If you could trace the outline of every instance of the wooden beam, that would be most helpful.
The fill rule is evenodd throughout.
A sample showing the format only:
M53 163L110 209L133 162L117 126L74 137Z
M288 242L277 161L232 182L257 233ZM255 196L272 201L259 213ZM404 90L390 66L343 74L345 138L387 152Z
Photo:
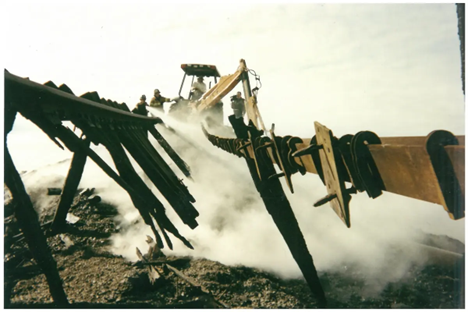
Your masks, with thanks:
M91 140L101 143L107 148L113 159L120 176L111 169L107 171L120 181L121 185L129 185L125 188L129 194L136 208L138 209L146 224L150 225L161 249L164 246L152 221L151 216L155 219L169 246L172 250L172 243L164 231L167 230L180 240L189 248L194 249L188 240L183 237L167 217L165 213L165 209L163 205L146 185L138 174L134 170L115 132L105 130L103 131L95 129L84 123L77 125L82 129ZM92 150L88 148L89 156L94 160L95 154ZM66 132L72 135L71 139L81 141L69 130ZM101 160L102 165L108 166ZM100 161L100 158L95 159Z
M71 162L67 177L64 184L63 189L58 207L56 211L52 225L52 232L57 233L64 229L66 222L66 217L71 206L83 173L86 162L87 157L87 153L81 150L75 152ZM86 140L82 143L89 148L90 142L89 140Z
M47 244L46 239L42 231L39 223L37 214L26 191L20 176L15 167L5 141L4 146L5 183L9 189L12 195L15 208L15 216L22 231L29 248L33 256L37 263L41 268L46 277L52 298L57 305L68 305L67 297L63 288L63 284L57 269L57 265Z
M245 157L247 165L258 192L259 192L268 212L271 216L287 245L294 259L298 265L309 287L318 300L318 304L320 308L326 307L327 301L322 287L311 255L308 250L307 245L291 206L280 183L279 178L265 179L261 180L258 172L265 177L270 177L276 174L273 164L273 160L269 157L268 152L264 149L256 149L256 141L253 137L250 141L252 143L253 151L257 154L255 160L251 158Z
M157 130L154 125L152 125L148 127L149 131L174 162L183 173L186 177L191 178L190 167L183 160L173 149L164 138Z
M187 189L180 181L174 173L154 148L146 137L141 135L141 133L123 134L126 132L122 131L119 134L119 139L132 156L138 163L161 193L171 205L185 224L189 225L193 230L198 224L195 219L199 214L197 210L189 203L195 199L190 195Z

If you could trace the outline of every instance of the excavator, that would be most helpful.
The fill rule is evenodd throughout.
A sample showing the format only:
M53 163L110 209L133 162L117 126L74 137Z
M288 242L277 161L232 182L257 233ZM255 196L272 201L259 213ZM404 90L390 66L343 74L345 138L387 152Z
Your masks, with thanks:
M274 134L274 126L267 130L261 116L257 103L258 88L251 89L247 66L245 60L240 60L240 64L235 73L221 77L216 85L208 90L198 101L190 102L195 112L202 114L216 106L231 91L241 82L243 87L248 124L244 125L244 120L228 117L237 136L246 138L248 145L235 149L230 146L219 146L222 138L218 138L217 146L239 156L252 159L256 164L256 171L261 176L253 140L256 135L263 141L258 148L265 149L268 157L281 170L277 177L284 177L289 190L294 193L291 177L296 172L317 174L327 187L328 196L316 203L317 207L328 201L342 221L350 228L349 200L351 194L365 191L372 198L376 198L385 191L438 204L444 208L451 219L457 220L464 217L464 135L455 135L443 130L435 131L426 136L416 137L379 137L370 131L363 131L355 135L347 135L340 138L333 137L332 131L319 123L315 122L316 135L311 139L302 139L292 136L279 137ZM220 77L216 67L211 65L217 75L212 77ZM345 189L345 182L351 183L352 187ZM209 135L209 140L214 140L213 136ZM410 161L419 158L418 162Z
M220 99L217 103L211 103L209 107L197 113L195 109L199 103L200 97L197 97L193 87L195 79L203 78L208 78L208 89L217 84L217 78L221 77L215 65L197 64L182 64L181 67L184 73L177 98L175 98L175 103L170 106L169 113L174 118L185 121L191 121L198 120L197 116L204 119L207 117L218 124L222 124L223 120L223 103ZM187 89L187 82L190 81L189 87ZM182 95L187 94L186 98Z
M239 66L233 74L220 77L219 82L199 99L191 104L192 109L202 115L212 109L236 86L241 82L243 87L247 117L247 123L233 115L228 117L237 138L226 138L209 133L206 127L202 126L203 133L213 145L229 153L244 158L257 190L264 202L265 206L283 237L310 288L317 298L319 306L326 307L326 300L312 258L291 207L279 180L283 178L291 193L295 193L291 175L311 173L317 174L325 186L327 195L315 202L313 206L317 207L328 203L347 228L351 227L350 201L353 193L366 192L369 197L375 199L382 195L384 191L437 204L443 207L451 219L458 220L465 217L465 135L455 135L448 131L440 130L433 131L425 136L391 137L379 137L375 132L367 131L344 135L340 138L334 136L332 130L316 121L314 124L315 134L312 138L302 138L292 135L276 136L274 123L268 131L261 116L257 103L258 87L251 89L249 74L254 70L249 70L244 60L240 60ZM457 255L455 261L461 261L461 255Z

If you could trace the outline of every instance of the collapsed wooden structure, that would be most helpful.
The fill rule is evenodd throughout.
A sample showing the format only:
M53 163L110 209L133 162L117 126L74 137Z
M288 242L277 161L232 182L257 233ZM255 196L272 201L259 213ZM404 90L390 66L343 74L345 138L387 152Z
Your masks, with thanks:
M233 116L229 117L237 138L223 138L210 134L203 128L205 135L213 145L245 159L256 188L292 254L312 292L316 295L320 307L325 307L327 303L313 260L296 218L279 179L284 177L287 186L293 194L292 174L317 173L327 189L327 195L314 204L319 206L329 202L336 213L346 226L351 227L349 203L353 193L364 192L375 199L385 191L442 205L452 219L464 218L464 136L456 136L444 130L435 131L424 137L395 137L381 138L369 130L338 138L334 137L332 131L319 123L315 123L315 135L311 138L301 138L294 136L275 136L274 124L267 132L258 108L255 88L251 89L248 77L250 71L242 59L236 74L222 77L217 85L206 93L196 108L199 113L213 106L241 81L243 85L249 124ZM127 105L100 98L95 91L76 97L66 85L57 86L51 82L41 85L5 72L5 181L15 200L15 215L34 256L46 275L54 301L59 304L66 304L67 300L53 259L48 248L36 215L8 151L7 138L18 112L38 126L61 148L63 143L74 154L51 230L58 234L66 225L65 219L82 175L86 159L90 158L108 175L127 191L144 220L153 230L157 244L161 249L164 245L161 233L168 247L172 249L172 244L167 232L171 233L188 247L193 248L189 241L184 238L166 216L164 207L133 168L126 151L133 157L186 225L193 229L198 225L195 219L199 214L192 204L195 200L186 187L164 161L148 139L149 132L153 136L186 176L190 178L190 169L157 131L155 125L163 121L159 118L151 118L130 113ZM105 146L114 161L117 173L89 147L91 143ZM61 123L69 120L82 131L81 138Z
M186 225L193 229L198 225L196 219L199 214L192 204L195 200L186 187L164 160L148 139L149 133L153 136L185 175L190 178L190 168L169 145L154 126L163 122L160 118L152 118L130 113L125 103L121 104L101 98L97 92L89 92L78 97L64 84L58 87L50 81L42 85L11 74L5 70L5 127L4 136L5 166L5 183L12 194L16 218L34 258L45 274L55 303L64 305L68 303L55 262L47 245L45 237L38 218L8 150L7 137L13 126L17 112L30 120L46 133L53 142L63 149L63 145L72 152L73 156L68 174L65 181L56 213L50 229L54 233L59 233L66 228L66 217L76 192L88 157L94 161L101 169L127 192L146 224L150 226L160 249L167 245L171 250L173 246L167 231L179 239L189 248L193 248L189 241L182 236L166 214L164 206L134 169L126 152L130 154ZM91 143L104 145L112 157L117 173L95 152L90 147ZM75 132L63 125L62 121L71 121L82 133L80 138Z

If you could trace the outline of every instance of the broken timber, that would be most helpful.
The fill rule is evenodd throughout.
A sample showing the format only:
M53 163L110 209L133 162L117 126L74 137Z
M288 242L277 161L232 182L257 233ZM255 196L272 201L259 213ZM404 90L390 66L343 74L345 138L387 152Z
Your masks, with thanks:
M457 220L465 217L464 144L465 136L456 136L446 131L440 130L431 132L427 137L380 137L366 130L353 135L347 135L337 139L330 130L321 124L315 123L317 134L311 139L304 139L290 136L280 137L273 134L271 139L264 136L250 121L248 126L240 119L229 117L238 139L218 137L209 133L203 128L206 137L214 145L239 157L245 158L251 175L268 211L271 215L314 293L320 297L319 284L312 261L307 260L300 263L302 257L306 259L308 255L306 247L299 248L298 245L306 246L289 204L279 182L279 177L287 177L297 172L318 174L327 189L327 195L315 203L314 207L330 202L333 209L342 221L349 227L351 226L349 205L351 194L364 191L372 198L376 198L385 191L442 205L451 219ZM314 282L310 283L303 268L311 271ZM283 171L278 174L274 171L273 162ZM348 189L345 182L353 184ZM291 190L293 186L287 183Z
M245 60L240 60L241 64L235 74L225 78L235 81L228 86L220 84L210 90L210 94L218 94L227 89L231 90L237 81L242 81L244 90L248 125L233 115L229 118L237 138L223 138L210 134L202 127L206 137L213 145L237 156L245 159L255 185L272 217L312 290L323 306L326 302L314 265L299 227L278 178L284 177L287 187L294 193L291 177L296 172L318 174L327 189L327 194L315 203L316 207L329 202L335 212L347 227L351 226L349 204L352 194L365 191L370 198L376 198L385 191L442 205L451 219L457 220L465 217L465 163L464 136L456 136L447 131L441 130L434 131L425 137L397 137L381 138L371 131L361 131L354 135L349 134L339 138L334 137L332 131L315 121L316 134L311 138L301 138L289 135L282 137L275 135L273 124L269 137L263 135L267 132L257 106L257 98L251 91ZM273 164L277 164L281 172L276 173Z
M69 210L73 202L76 190L78 189L79 184L85 165L87 157L87 153L80 151L75 152L70 165L69 171L64 184L63 189L58 207L55 214L54 219L51 230L54 232L58 232L63 231L64 227L66 224L66 217ZM86 140L86 145L89 146L89 140Z
M63 288L62 281L58 272L56 263L47 244L46 238L41 229L36 211L34 209L32 204L14 164L7 147L5 139L4 152L5 182L12 195L15 212L15 216L22 231L32 255L43 272L49 285L50 293L55 303L61 306L68 305L68 300Z
M257 149L260 138L257 133L252 132L251 137L252 147L255 151L255 162L253 158L244 157L257 190L259 192L267 210L273 219L303 275L309 287L317 298L319 307L325 307L327 303L312 257L308 250L306 243L288 200L284 193L278 176L267 179L261 179L261 176L266 177L275 176L276 174L273 164L266 156L266 149ZM218 146L222 146L232 151L235 151L238 156L242 156L242 146L246 145L245 138L241 138L237 140L235 145L227 143L229 139L219 139L224 141L217 141L218 138L210 134L203 128L204 133L212 143ZM230 119L236 131L238 125ZM244 144L239 143L244 140Z
M5 181L12 193L19 225L34 257L46 275L54 302L63 306L68 303L54 260L48 248L36 214L12 161L6 145L8 132L12 129L17 111L34 123L58 146L63 149L63 144L74 154L51 228L56 233L63 231L66 225L66 217L82 176L87 157L91 158L105 173L127 191L146 224L150 226L155 236L159 248L164 248L161 232L168 247L172 249L172 243L167 233L171 233L188 247L193 248L189 241L182 236L167 216L163 205L137 173L134 168L124 149L128 151L180 217L183 222L193 229L198 225L196 219L199 214L192 204L195 200L186 187L159 154L148 139L148 131L152 134L185 176L190 177L190 168L170 146L156 129L155 125L163 121L159 118L152 118L130 113L125 103L121 104L101 98L96 92L89 92L78 98L65 84L58 87L50 81L43 85L13 75L5 70ZM90 148L90 143L104 145L111 155L118 173L113 170L99 155ZM83 132L81 138L61 123L68 120Z

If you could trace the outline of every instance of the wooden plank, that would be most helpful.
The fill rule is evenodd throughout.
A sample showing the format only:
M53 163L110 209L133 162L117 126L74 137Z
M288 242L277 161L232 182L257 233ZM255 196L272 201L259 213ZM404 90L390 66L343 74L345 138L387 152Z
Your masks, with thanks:
M312 158L311 155L304 155L306 156L296 157L295 156L294 160L297 164L302 166L303 165L307 172L317 174L317 170L314 163ZM304 143L296 143L296 150L300 150L305 148L309 146L311 140L309 139L302 138L303 142Z
M16 169L13 162L6 144L5 139L4 147L5 183L9 189L12 195L15 207L15 216L22 231L29 248L33 256L37 263L41 268L46 277L49 287L51 295L55 303L59 305L68 305L68 300L63 288L63 284L57 269L57 265L47 244L46 239L42 231L39 223L37 214L34 209L29 197L22 182L21 178Z
M111 118L115 121L133 121L137 120L144 123L153 124L161 123L162 119L133 114L126 111L108 106L97 102L82 98L61 90L39 84L35 82L16 76L5 71L5 97L11 100L22 114L24 110L39 109L45 113L49 112L64 111L67 113L61 115L61 120L69 120L69 116L85 114L107 118Z
M452 164L458 181L460 185L461 191L464 198L465 194L465 147L458 145L449 145L444 147L450 159Z
M409 136L407 137L380 137L381 141L381 144L388 145L413 145L422 146L426 144L427 136ZM464 146L465 144L465 136L463 135L458 135L460 136L456 136L459 145Z
M141 195L126 181L121 177L103 160L91 149L85 145L83 143L70 129L61 126L56 128L56 135L70 150L75 151L82 150L110 177L118 184L127 191L131 199L135 206L140 212L145 222L150 225L155 235L159 239L158 243L162 243L149 214L149 212L145 214L145 210L141 210L148 205L147 200Z
M84 123L80 123L79 126L85 132L88 137L101 143L107 148L113 159L117 169L120 174L119 178L127 184L135 187L126 188L135 206L139 211L146 224L150 225L161 249L164 246L152 220L151 216L155 219L164 236L168 238L165 234L164 230L168 230L184 243L187 247L193 249L193 247L188 240L181 235L170 221L165 213L165 208L143 181L133 168L115 132L107 129L103 131L94 128ZM172 243L167 239L168 246L172 249Z
M368 146L379 172L385 187L386 191L405 196L434 203L444 205L445 201L441 192L437 178L434 171L428 154L424 146L384 145L376 144L372 144Z
M325 182L329 198L333 198L330 203L332 208L342 221L349 227L351 226L350 220L349 203L349 194L346 194L344 180L340 177L336 163L334 149L332 145L333 136L331 130L317 122L315 122L316 135L317 139L317 144L323 146L323 148L319 150L321 162L324 174Z
M174 162L186 177L191 178L190 168L187 164L173 149L159 132L154 126L150 126L148 129L149 131Z
M157 152L148 140L146 136L142 136L135 133L131 133L120 132L119 137L127 150L138 163L153 183L172 206L184 223L195 229L198 224L195 219L199 214L197 210L189 202L195 199L188 192L187 188L183 186L179 180Z
M84 151L76 151L72 159L66 180L65 181L59 204L55 214L51 229L55 233L59 232L64 229L64 227L66 224L66 217L71 206L76 192L82 176L84 169L86 163L87 155ZM83 142L88 148L90 144L90 140L86 140Z
M308 250L305 240L291 206L286 196L278 178L260 180L257 171L257 166L251 158L246 157L245 159L251 175L257 189L260 194L263 201L268 212L271 216L289 249L294 259L298 265L309 287L318 300L318 306L322 308L328 304L322 287L311 255ZM259 169L262 173L262 176L271 176L275 174L275 171L272 160L258 163ZM266 150L263 150L260 159L268 159Z

